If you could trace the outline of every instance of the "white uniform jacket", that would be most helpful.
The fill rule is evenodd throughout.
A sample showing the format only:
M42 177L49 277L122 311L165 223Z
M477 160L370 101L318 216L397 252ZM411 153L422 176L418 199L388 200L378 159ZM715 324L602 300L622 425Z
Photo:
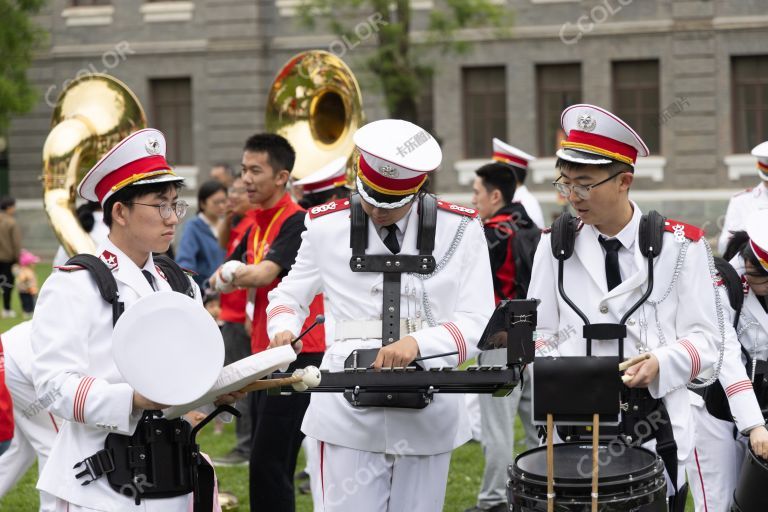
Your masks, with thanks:
M731 197L727 209L722 229L718 241L718 249L721 255L724 251L731 236L731 231L745 230L747 220L751 214L759 210L768 208L768 190L765 183L763 181L755 187L738 193Z
M547 226L545 222L543 213L539 202L536 198L525 185L520 185L516 188L513 200L515 202L521 203L528 215L539 228L543 228Z
M634 356L646 347L659 359L659 376L649 387L652 397L663 399L671 418L680 462L685 461L692 447L693 430L690 424L690 408L686 384L715 362L721 342L721 333L717 318L714 280L710 268L711 260L702 241L691 241L691 234L700 230L669 220L667 227L675 232L664 232L662 254L654 260L654 287L651 296L627 321L627 337L624 342L624 357ZM634 213L629 227L633 235L631 248L635 271L626 275L626 264L622 271L623 282L611 291L607 289L604 252L598 240L598 232L593 226L583 225L576 235L574 254L564 264L564 288L567 295L593 323L618 323L625 312L640 299L648 286L647 261L642 255L637 241L641 214L638 206L633 203ZM582 336L583 322L558 293L558 262L551 254L551 235L544 233L536 253L528 297L542 300L538 308L537 356L586 356L586 342ZM592 352L595 356L618 355L616 340L600 341L594 340Z
M494 308L493 289L486 242L481 224L473 210L439 201L434 255L438 265L437 271L426 279L403 273L401 284L401 318L422 319L424 327L410 334L417 340L422 357L459 350L459 355L426 360L422 363L426 368L456 366L477 353L476 345ZM298 334L308 312L307 307L317 293L323 293L337 323L354 320L382 320L382 273L353 273L350 268L350 225L348 201L343 200L310 209L297 258L290 272L269 295L268 316L268 332L271 337L284 329ZM436 395L433 402L421 410L385 408L354 408L338 393L315 393L312 398L301 429L308 435L319 440L359 450L406 455L432 455L450 451L471 438L462 395ZM328 348L322 361L322 369L342 372L344 361L353 349L381 347L381 339L377 338L339 340ZM412 210L404 232L401 254L417 254L416 245L419 216ZM370 221L368 231L368 254L390 254Z
M132 499L119 494L109 487L106 475L86 486L75 478L75 464L103 449L106 436L112 432L132 435L142 412L132 413L133 389L126 383L115 365L112 355L112 308L101 296L90 272L82 270L56 272L49 277L42 288L33 320L32 345L36 357L32 369L38 399L50 403L49 410L66 421L60 431L39 481L38 488L73 504L100 511L119 512L187 510L190 495L167 499L143 500L138 508ZM137 265L108 239L99 248L96 253L108 264L117 282L119 295L127 310L141 297L154 293L152 288ZM152 273L155 288L161 291L172 290L150 256L143 269ZM199 301L199 290L195 289Z
M742 344L753 359L764 360L768 359L768 315L761 306L757 297L747 284L744 275L746 271L743 258L738 254L730 262L742 279L745 296L737 328L739 344L726 344L726 354L719 378L727 397L731 411L740 432L745 433L755 426L763 425L765 422L751 384L751 365L749 370L745 367L746 359L740 350ZM732 324L733 312L728 307L729 319Z

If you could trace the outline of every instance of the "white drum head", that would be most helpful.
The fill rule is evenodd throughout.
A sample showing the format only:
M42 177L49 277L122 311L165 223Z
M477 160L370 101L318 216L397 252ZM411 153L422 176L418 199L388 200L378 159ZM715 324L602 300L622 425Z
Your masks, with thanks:
M113 336L113 356L117 367L128 384L145 397L160 404L179 405L194 401L206 393L215 383L223 367L224 355L223 339L215 321L201 305L193 299L181 293L168 291L153 293L141 298L122 314L115 326Z

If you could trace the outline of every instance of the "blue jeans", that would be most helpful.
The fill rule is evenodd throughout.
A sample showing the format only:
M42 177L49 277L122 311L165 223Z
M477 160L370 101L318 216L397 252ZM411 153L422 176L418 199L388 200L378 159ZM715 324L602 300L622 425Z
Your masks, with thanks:
M2 455L8 448L11 442L9 439L8 441L6 441L0 442L0 455Z

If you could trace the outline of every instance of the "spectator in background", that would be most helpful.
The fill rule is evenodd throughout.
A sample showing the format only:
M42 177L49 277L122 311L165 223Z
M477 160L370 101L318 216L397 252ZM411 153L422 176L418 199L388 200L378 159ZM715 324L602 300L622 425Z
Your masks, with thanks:
M244 288L228 293L221 293L220 298L220 314L221 328L225 349L225 366L251 355L251 337L245 326L246 314L247 292ZM228 201L227 214L220 230L219 240L221 247L225 249L228 258L236 249L255 221L255 215L247 212L252 208L242 177L237 177L228 191ZM234 466L247 464L250 457L252 414L248 398L236 402L235 406L243 415L236 419L236 445L229 453L213 460L217 466Z
M12 267L18 260L21 249L21 233L14 216L16 202L14 198L6 196L0 199L0 284L2 288L3 304L2 318L13 318L17 314L11 308L11 298L14 285L14 276L12 272Z
M177 251L176 261L180 266L197 273L194 279L202 290L210 275L224 262L225 253L219 244L218 237L218 226L226 212L227 198L226 187L220 182L212 180L203 183L198 189L198 214L185 225Z
M33 266L40 261L39 257L30 252L22 248L19 258L19 266L20 268L16 277L18 290L24 318L30 318L34 310L39 287L36 274Z
M216 163L211 169L209 176L211 180L219 181L228 188L232 186L233 183L239 174L234 168L234 167L227 163Z

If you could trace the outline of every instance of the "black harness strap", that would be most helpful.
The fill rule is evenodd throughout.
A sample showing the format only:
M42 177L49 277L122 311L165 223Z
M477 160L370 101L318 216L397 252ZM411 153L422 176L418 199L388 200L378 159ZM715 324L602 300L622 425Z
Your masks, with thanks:
M156 265L161 269L173 291L183 293L193 298L195 294L192 282L182 268L174 261L166 255L157 255L152 257Z
M91 254L84 253L73 256L67 261L66 265L74 265L81 266L90 272L95 281L102 298L112 306L113 316L113 326L124 311L124 304L119 301L119 295L116 281L111 271L102 260Z
M417 241L418 255L369 255L365 253L368 243L368 217L362 207L360 196L356 194L350 197L351 218L350 245L352 252L350 267L353 272L370 272L383 273L382 341L382 345L388 345L400 339L400 315L401 277L403 273L413 273L428 274L434 271L436 263L432 254L435 242L437 207L434 197L430 195L423 196L419 203L419 228Z

